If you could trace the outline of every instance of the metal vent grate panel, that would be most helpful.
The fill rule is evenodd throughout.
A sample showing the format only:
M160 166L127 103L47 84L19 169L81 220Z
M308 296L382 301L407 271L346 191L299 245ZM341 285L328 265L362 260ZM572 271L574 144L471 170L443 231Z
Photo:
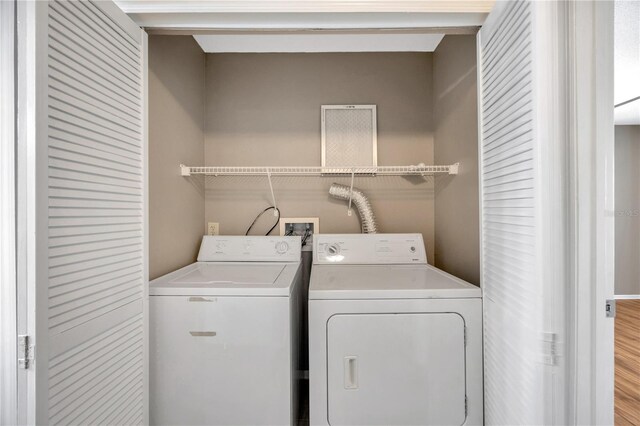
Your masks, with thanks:
M322 110L322 167L370 166L377 166L377 161L376 105L346 105L342 106L332 105L323 105Z

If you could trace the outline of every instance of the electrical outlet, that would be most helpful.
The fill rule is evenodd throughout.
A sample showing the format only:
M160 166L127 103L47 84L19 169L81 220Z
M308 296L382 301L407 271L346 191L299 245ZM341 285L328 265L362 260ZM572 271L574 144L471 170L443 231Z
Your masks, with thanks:
M215 222L209 222L208 225L208 230L207 234L210 235L219 235L219 223Z

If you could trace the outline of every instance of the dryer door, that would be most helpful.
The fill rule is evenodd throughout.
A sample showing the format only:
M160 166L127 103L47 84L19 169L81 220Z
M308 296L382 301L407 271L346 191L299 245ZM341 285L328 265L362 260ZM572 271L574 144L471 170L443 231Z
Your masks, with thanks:
M327 330L328 402L328 420L331 425L462 425L465 420L465 352L464 319L456 313L411 313L407 314L364 314L334 315L328 322Z

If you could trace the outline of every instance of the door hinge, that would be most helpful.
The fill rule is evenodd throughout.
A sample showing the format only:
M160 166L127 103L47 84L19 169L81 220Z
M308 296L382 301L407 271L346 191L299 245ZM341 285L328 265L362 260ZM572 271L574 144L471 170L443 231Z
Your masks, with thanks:
M468 339L467 332L467 328L465 324L463 331L464 333L464 345L466 348L467 344L467 337Z
M30 366L33 359L33 350L32 339L27 335L18 335L18 364L19 368L24 369L28 369Z
M615 318L616 314L616 300L614 299L610 299L606 301L606 317L611 318Z
M468 398L466 394L465 397L465 419L468 415Z

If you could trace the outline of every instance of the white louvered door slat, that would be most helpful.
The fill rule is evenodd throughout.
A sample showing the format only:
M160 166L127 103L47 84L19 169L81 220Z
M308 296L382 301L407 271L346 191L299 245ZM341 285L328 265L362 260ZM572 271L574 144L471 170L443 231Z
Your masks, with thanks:
M47 282L48 314L45 318L49 334L47 384L46 422L52 424L139 424L146 420L145 299L145 166L143 34L121 11L106 2L54 0L47 3L47 70L47 150L48 278Z
M480 134L480 166L482 257L482 282L484 301L485 424L490 425L535 424L566 424L565 384L567 379L560 348L566 335L564 319L568 316L563 298L566 293L564 276L566 265L563 242L566 220L562 206L564 167L563 135L560 130L562 99L559 95L563 82L560 61L562 46L558 35L563 7L560 2L498 1L480 32L478 46L481 129Z
M482 279L484 295L485 420L488 425L511 424L543 424L542 398L543 386L538 340L541 320L539 258L540 241L539 212L540 204L538 194L540 186L537 167L537 147L534 135L534 69L532 61L532 3L527 1L515 1L497 5L487 23L481 31L479 45L481 97L481 149L482 235Z

